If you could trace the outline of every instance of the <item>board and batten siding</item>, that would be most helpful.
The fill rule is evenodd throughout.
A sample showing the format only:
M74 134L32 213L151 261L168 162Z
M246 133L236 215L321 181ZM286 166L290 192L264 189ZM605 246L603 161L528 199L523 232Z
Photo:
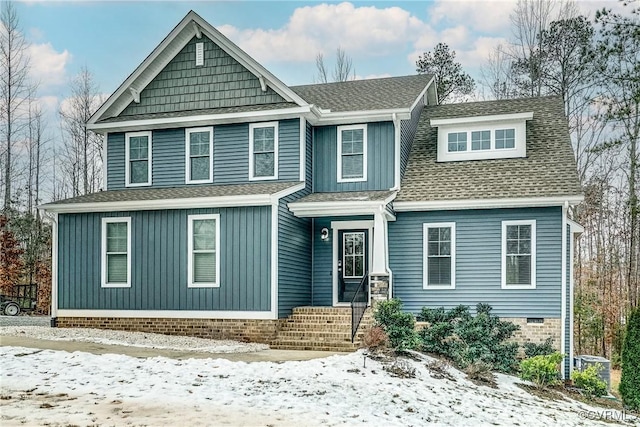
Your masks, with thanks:
M211 40L204 35L201 39L193 38L185 46L141 92L139 103L131 102L119 116L125 116L141 114L166 113L195 110L287 102L269 86L266 91L262 91L259 79ZM204 43L204 66L195 66L196 43Z
M403 177L406 170L412 146L415 136L420 117L424 107L424 97L422 97L417 104L411 114L411 120L403 120L401 123L401 177Z
M573 260L571 256L571 250L573 242L573 235L571 231L571 227L568 223L566 226L566 266L565 277L566 283L565 294L566 298L565 302L566 316L564 320L564 330L565 332L563 353L566 355L572 354L571 343L572 320L571 315L571 267ZM564 362L564 378L570 378L572 362L569 357L565 357Z
M60 309L173 310L269 311L271 307L271 206L257 207L145 211L104 213L59 214L59 265L58 280ZM220 288L188 288L187 283L187 215L220 213ZM101 220L106 217L131 217L131 288L101 288Z
M475 309L476 303L486 303L491 305L495 314L501 317L532 317L561 318L562 270L562 213L560 207L544 208L445 211L433 212L402 212L397 214L397 221L389 223L389 260L393 275L393 296L401 299L406 310L417 314L424 307L444 307L449 309L461 304ZM503 220L536 220L537 248L537 272L536 289L501 289L501 245ZM423 223L456 222L456 279L455 289L435 290L423 290Z
M287 204L309 194L309 190L306 189L280 199L278 210L278 300L278 318L284 318L291 314L294 307L311 305L312 244L311 219L295 217L288 209Z
M394 126L392 122L380 122L378 123L368 123L367 128L367 181L357 182L337 183L337 126L324 126L314 128L313 142L314 146L313 158L314 162L313 171L314 192L332 192L378 190L385 190L394 187Z
M213 153L214 167L213 184L236 184L249 182L249 123L214 126L214 136ZM156 130L152 132L152 188L199 185L211 185L209 184L185 184L185 128ZM300 161L300 121L297 119L279 120L278 129L278 179L272 181L299 181ZM107 141L107 190L125 189L125 133L109 133Z

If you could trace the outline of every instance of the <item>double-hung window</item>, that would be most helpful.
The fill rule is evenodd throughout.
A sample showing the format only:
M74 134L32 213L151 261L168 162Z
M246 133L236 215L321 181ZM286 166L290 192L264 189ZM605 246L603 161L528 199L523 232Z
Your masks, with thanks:
M130 217L111 217L102 219L102 260L101 265L102 287L131 287L131 221Z
M520 289L535 288L536 284L536 224L535 220L529 220L525 221L502 221L502 288L508 288Z
M213 181L213 127L205 127L203 128L194 128L186 130L186 183L209 183Z
M220 214L188 215L188 287L220 287Z
M133 133L126 133L126 167L125 172L126 186L130 187L151 185L152 177L152 132L135 132Z
M456 243L455 223L428 223L423 225L423 254L424 258L423 263L423 289L440 289L455 288L455 241Z
M367 180L367 129L366 125L351 125L349 126L340 126L337 130L337 144L338 148L337 169L337 182L358 182Z
M258 180L277 179L278 173L278 122L250 124L249 129L249 176L250 180Z

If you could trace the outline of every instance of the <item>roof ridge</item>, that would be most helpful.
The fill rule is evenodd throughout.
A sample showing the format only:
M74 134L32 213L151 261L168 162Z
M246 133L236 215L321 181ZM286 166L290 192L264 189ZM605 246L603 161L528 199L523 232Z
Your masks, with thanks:
M426 80L430 80L433 76L430 74L410 74L412 75L393 76L372 78L368 79L364 78L337 82L315 83L312 83L300 85L291 85L288 87L292 89L316 86L344 85L360 83L365 82L376 82L384 80L397 80L407 78L423 78Z

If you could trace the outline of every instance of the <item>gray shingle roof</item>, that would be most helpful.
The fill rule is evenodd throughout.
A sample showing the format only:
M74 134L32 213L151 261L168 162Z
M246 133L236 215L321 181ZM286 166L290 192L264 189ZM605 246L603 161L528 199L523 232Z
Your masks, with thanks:
M292 86L291 89L308 102L324 109L328 109L334 112L343 111L356 111L410 108L431 79L432 75L411 75L407 76L384 78L298 86Z
M394 191L390 191L368 191L346 192L338 192L314 193L295 201L295 203L309 203L332 202L363 201L363 202L370 201L382 201L386 199L394 193Z
M273 110L297 107L296 103L284 102L278 103L251 105L232 107L206 109L157 113L142 114L112 117L101 120L97 123L107 123L127 121L152 119L180 117L204 115L226 114L256 111Z
M298 182L276 182L272 183L238 184L234 185L208 185L162 188L140 188L104 191L58 201L40 206L45 209L52 205L88 203L106 203L130 201L201 198L231 196L244 196L264 194L273 194L287 189L300 183Z
M563 102L560 97L535 98L454 104L425 107L420 120L401 189L395 201L428 201L536 197L577 196L582 194L564 111ZM446 162L436 163L437 128L430 127L429 120L436 118L468 117L526 112L533 111L533 120L527 121L527 158Z

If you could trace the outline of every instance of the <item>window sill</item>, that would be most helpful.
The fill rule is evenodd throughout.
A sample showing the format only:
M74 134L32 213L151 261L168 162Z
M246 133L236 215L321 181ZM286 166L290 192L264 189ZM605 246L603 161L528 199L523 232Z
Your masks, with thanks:
M102 283L101 287L104 288L130 288L132 284L128 283Z
M276 180L279 178L276 176L262 176L258 177L249 177L249 181L261 181L272 180Z
M423 290L446 290L455 289L455 285L423 285Z
M188 284L188 288L219 288L220 286L219 284L213 283L190 283L192 284Z
M510 290L529 290L536 289L536 285L535 284L531 285L512 285L502 284L501 288L503 289Z
M149 182L144 182L146 183L129 183L125 184L126 189L127 188L132 187L147 187L153 185Z

